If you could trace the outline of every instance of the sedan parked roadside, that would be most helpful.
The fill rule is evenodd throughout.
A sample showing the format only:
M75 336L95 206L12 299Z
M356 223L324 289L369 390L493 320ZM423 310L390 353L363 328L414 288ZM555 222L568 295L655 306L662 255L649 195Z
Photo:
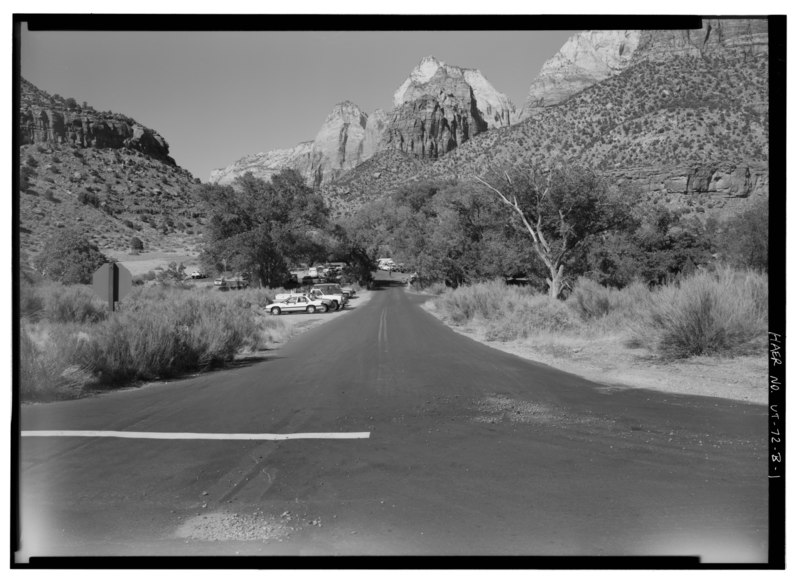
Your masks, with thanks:
M266 305L265 309L273 315L279 315L283 313L298 312L305 312L310 314L316 312L327 312L331 307L330 301L316 299L300 294L290 296L284 300L276 301L270 304Z

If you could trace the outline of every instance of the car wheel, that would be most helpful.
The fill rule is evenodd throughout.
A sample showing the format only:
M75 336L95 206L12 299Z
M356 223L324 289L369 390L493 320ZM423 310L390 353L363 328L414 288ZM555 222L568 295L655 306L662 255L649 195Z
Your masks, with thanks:
M315 312L316 308L312 305L310 305L306 308L306 312L310 314Z
M279 307L273 307L271 310L271 314L274 315L280 315L281 311Z
M334 300L331 303L331 307L334 311L339 309L339 305L338 301Z
M319 307L319 310L323 313L327 313L329 309L330 308L326 305L323 305Z

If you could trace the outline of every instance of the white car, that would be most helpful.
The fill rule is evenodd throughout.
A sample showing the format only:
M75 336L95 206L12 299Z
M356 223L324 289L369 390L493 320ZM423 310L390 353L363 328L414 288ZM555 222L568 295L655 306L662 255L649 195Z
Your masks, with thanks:
M273 315L279 315L285 312L304 312L308 313L321 312L327 312L330 308L330 302L326 300L321 300L301 294L294 294L282 300L277 300L270 304L266 305L265 309Z

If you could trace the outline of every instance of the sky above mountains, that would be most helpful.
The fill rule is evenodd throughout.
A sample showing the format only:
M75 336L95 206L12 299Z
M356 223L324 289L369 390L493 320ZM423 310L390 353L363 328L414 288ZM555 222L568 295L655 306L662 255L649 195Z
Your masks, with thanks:
M332 32L288 31L258 32L211 31L29 31L23 23L20 41L21 75L45 92L84 101L98 110L122 113L159 132L170 144L170 153L177 163L205 182L213 169L225 166L246 155L291 146L312 139L335 104L348 99L369 114L377 108L392 110L392 95L423 57L433 55L451 65L479 69L496 89L506 94L519 110L524 104L530 85L545 61L557 52L573 31L354 31ZM535 19L520 24L532 28Z

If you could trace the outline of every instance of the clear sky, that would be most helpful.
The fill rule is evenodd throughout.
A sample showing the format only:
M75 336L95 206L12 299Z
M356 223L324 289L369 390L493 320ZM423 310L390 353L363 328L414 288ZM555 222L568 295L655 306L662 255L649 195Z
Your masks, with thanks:
M205 182L213 169L223 167L246 155L291 146L313 138L335 104L348 99L369 114L378 107L391 111L393 94L422 58L431 54L452 65L479 69L496 89L506 94L518 108L523 105L530 85L545 61L559 50L572 31L513 31L275 32L41 31L29 32L23 23L20 50L22 76L44 91L85 102L98 110L122 113L159 132L168 141L173 159Z

